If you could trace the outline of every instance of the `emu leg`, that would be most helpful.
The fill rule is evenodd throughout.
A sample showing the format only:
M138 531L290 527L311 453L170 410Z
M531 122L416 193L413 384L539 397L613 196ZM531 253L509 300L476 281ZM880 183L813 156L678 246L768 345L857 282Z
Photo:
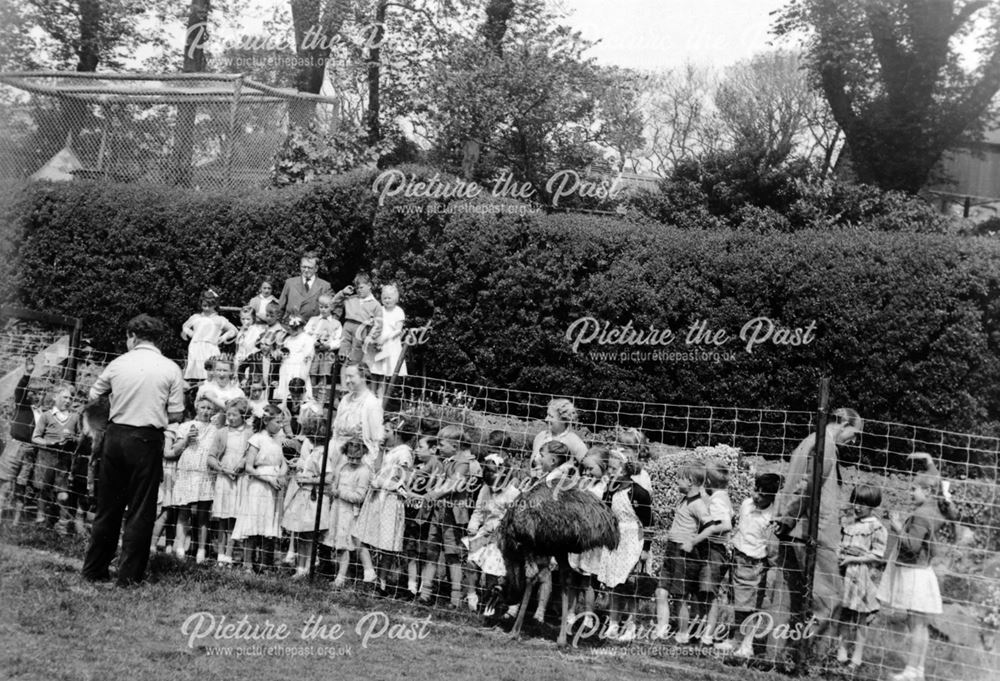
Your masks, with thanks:
M568 619L571 608L575 603L575 596L572 600L574 601L571 605L571 599L572 587L571 581L572 577L572 571L565 557L561 557L558 561L559 567L562 610L559 634L557 640L557 645L564 648L567 644L567 635L569 626Z
M534 589L535 581L533 578L532 580L525 580L524 592L513 627L510 633L510 638L515 639L519 638L526 612L528 608L528 604Z

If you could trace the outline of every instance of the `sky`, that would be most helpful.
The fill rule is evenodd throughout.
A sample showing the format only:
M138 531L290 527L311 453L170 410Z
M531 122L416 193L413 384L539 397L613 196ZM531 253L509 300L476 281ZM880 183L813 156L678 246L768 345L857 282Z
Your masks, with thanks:
M607 0L561 0L562 7L570 13L566 21L590 40L600 39L601 43L589 52L601 63L643 69L658 69L676 67L689 60L700 65L723 67L769 49L770 13L785 4L785 0L618 0L612 3Z

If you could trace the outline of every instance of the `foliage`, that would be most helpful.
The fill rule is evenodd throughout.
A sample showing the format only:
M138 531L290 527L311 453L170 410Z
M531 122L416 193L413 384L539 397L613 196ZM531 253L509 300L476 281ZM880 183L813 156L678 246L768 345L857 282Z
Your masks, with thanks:
M82 317L99 350L119 350L123 323L140 308L161 315L176 328L195 309L199 291L211 284L227 304L238 305L253 295L259 275L294 273L298 251L313 246L321 252L321 273L337 287L345 285L359 268L373 268L378 282L398 282L409 325L432 324L428 344L411 348L411 371L487 386L645 402L812 410L818 376L833 376L832 401L859 406L865 417L970 433L1000 414L1000 250L995 239L865 229L872 212L859 214L851 230L805 229L790 233L689 229L581 215L426 210L428 200L389 196L379 208L371 171L320 182L249 194L88 183L8 185L0 193L0 286L4 302ZM665 349L682 353L703 347L686 343L687 330L699 320L728 334L721 359L607 359L590 352L622 349L593 342L574 348L566 336L570 322L589 316L608 324L671 330L677 338ZM800 331L815 322L814 339L796 346L766 342L747 351L740 330L757 316ZM519 204L477 199L469 207L520 208ZM401 170L426 180L435 171L407 166ZM170 339L168 353L179 357L183 348L177 337Z
M324 176L335 175L366 165L374 165L384 144L376 147L369 147L362 131L346 127L328 133L293 125L275 159L272 171L272 183L276 186L312 181Z
M940 214L922 199L902 192L882 190L876 187L837 180L820 180L811 165L803 159L794 159L778 165L755 161L751 156L734 151L711 153L678 163L671 175L659 183L658 192L637 192L626 199L630 214L685 228L708 228L727 226L742 230L762 232L772 231L791 232L807 229L826 229L863 228L878 231L946 232L952 229L950 219Z
M674 511L684 499L677 485L678 475L682 466L689 463L704 464L711 462L724 463L729 469L730 477L727 491L734 510L738 509L743 500L753 494L755 472L743 459L740 450L724 445L698 447L691 451L682 451L662 455L645 466L651 478L655 492L653 496L654 511L656 524L662 535L670 526Z
M778 14L772 31L781 37L804 33L807 60L815 82L823 91L837 123L843 129L853 168L861 182L916 193L927 183L933 168L944 151L982 130L994 95L1000 90L1000 5L979 0L924 0L902 3L892 0L790 0ZM961 41L971 36L977 21L982 25L975 63L967 68L957 50Z

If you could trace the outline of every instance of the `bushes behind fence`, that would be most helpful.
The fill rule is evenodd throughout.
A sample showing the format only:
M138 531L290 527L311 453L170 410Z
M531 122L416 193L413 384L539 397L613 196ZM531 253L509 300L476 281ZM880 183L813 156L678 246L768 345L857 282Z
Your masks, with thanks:
M144 186L84 184L8 186L0 194L3 238L0 286L5 301L84 318L87 331L104 349L121 350L123 322L141 308L163 316L176 328L197 308L198 293L207 285L219 291L225 304L241 304L254 293L259 274L274 273L279 281L297 271L297 253L306 245L321 251L321 273L339 289L362 266L373 266L380 281L398 281L410 325L433 324L426 345L412 349L411 370L489 385L627 400L767 408L814 409L818 377L832 375L833 402L858 406L867 417L973 432L1000 415L1000 245L994 240L939 234L854 230L778 232L681 229L578 214L525 214L516 212L483 213L413 210L425 200L390 198L379 208L369 173L256 194L207 193ZM575 352L566 334L572 322L590 317L612 329L629 324L637 331L672 331L675 340L659 346L580 343ZM777 324L766 341L748 350L740 329L759 316ZM701 343L687 343L693 324L704 331ZM179 357L184 346L175 336L165 351Z

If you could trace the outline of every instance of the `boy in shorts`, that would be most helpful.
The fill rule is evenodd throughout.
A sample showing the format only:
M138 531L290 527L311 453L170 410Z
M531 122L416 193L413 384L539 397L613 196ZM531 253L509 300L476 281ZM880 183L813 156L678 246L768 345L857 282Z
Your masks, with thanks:
M682 466L678 474L678 489L684 497L677 507L667 537L667 545L656 591L657 626L653 638L667 638L672 632L676 632L676 641L682 645L689 641L686 618L679 618L683 605L687 602L691 611L696 609L702 568L704 563L700 548L703 544L690 550L685 550L685 545L690 545L701 527L709 521L709 511L703 492L706 475L705 466L700 463L689 463Z

